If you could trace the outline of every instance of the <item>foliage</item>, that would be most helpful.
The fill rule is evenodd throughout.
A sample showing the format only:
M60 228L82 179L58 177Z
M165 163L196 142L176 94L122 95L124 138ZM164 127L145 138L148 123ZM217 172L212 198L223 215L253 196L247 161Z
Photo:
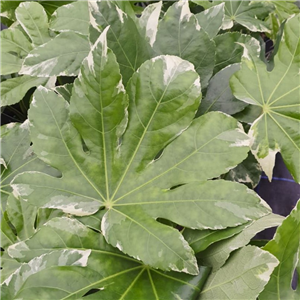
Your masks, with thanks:
M280 152L295 181L299 182L299 69L299 9L289 1L286 9L272 1L188 1L144 3L137 5L129 1L1 1L2 14L9 28L1 31L1 89L3 110L13 118L27 117L23 124L11 123L1 126L1 194L2 217L1 226L2 299L217 299L280 299L298 299L299 289L290 289L293 272L299 269L299 204L286 219L272 213L270 208L253 190L263 169L271 180L275 153ZM258 31L269 35L277 44L270 63L263 60ZM262 248L249 244L258 232L279 225L275 238ZM276 26L269 23L278 15Z

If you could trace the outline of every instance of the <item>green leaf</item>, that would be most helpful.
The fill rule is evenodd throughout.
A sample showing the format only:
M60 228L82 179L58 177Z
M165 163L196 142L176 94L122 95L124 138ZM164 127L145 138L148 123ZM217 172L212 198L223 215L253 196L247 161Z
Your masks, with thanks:
M17 242L17 238L13 229L8 219L7 214L5 211L2 216L2 213L1 216L1 248L5 250L6 250L7 247ZM2 199L2 194L1 197Z
M258 42L250 36L238 33L239 32L228 32L224 34L218 35L213 39L216 45L216 62L214 68L214 74L225 68L227 66L237 63L241 62L243 52L243 48L241 43L248 43L251 39L252 43L252 47L258 48L259 46Z
M140 66L143 62L152 57L152 55L150 47L146 41L145 37L141 35L135 21L125 13L117 6L109 1L100 1L96 2L89 2L91 12L94 18L96 23L95 25L102 31L109 25L109 30L107 34L107 41L108 45L113 51L116 56L119 63L124 85L126 85L132 75Z
M183 235L184 237L187 241L194 251L196 253L203 251L207 248L214 243L228 238L233 236L242 231L245 227L245 225L241 225L235 227L223 229L221 230L194 230L187 228L186 227L183 231Z
M21 262L20 264L17 260L11 258L6 252L2 251L1 252L1 277L0 281L1 283L4 281L21 266Z
M199 275L195 276L173 272L166 273L149 267L125 255L107 244L102 235L87 228L76 220L67 218L56 218L46 223L31 239L11 246L9 252L13 257L17 257L19 261L30 262L21 267L12 278L7 280L3 287L8 289L11 293L11 299L19 298L30 299L39 295L39 299L46 299L43 292L47 294L47 299L77 299L82 297L91 290L98 290L95 294L91 294L87 299L150 299L174 299L174 297L183 299L194 299L201 289L209 273L209 268L201 267ZM74 264L69 267L70 263L63 261L51 261L51 265L47 261L52 259L53 253L63 253L66 259L74 252L84 253L85 260L89 251L86 267L79 267ZM86 262L82 257L77 263ZM30 272L29 277L24 271ZM37 267L33 273L33 266ZM40 264L36 263L40 260Z
M19 102L25 95L30 88L41 85L45 85L48 82L49 78L41 78L33 77L26 75L22 75L24 76L21 76L5 80L5 81L1 82L0 86L1 100L1 107L14 104Z
M296 206L287 218L283 221L281 225L277 230L274 237L263 249L274 255L280 262L272 274L270 280L261 294L259 298L261 300L267 300L275 298L279 300L290 299L298 299L300 294L300 289L299 285L296 291L291 288L291 283L293 278L294 272L299 262L300 242L300 202L299 200Z
M205 181L210 178L214 178L232 168L245 158L249 149L247 137L236 120L222 113L210 113L193 121L201 96L199 77L191 63L174 56L160 56L145 62L132 77L127 87L127 96L122 84L118 64L112 51L106 47L106 29L102 34L83 64L79 75L74 84L70 106L62 97L40 86L35 93L29 113L31 132L35 152L44 161L62 172L62 178L56 178L40 173L25 173L15 178L13 184L14 192L31 203L40 207L61 209L66 213L82 216L91 215L103 207L106 212L102 219L101 229L108 242L149 265L166 270L178 270L197 275L198 269L193 251L177 229L157 222L156 218L163 218L186 227L220 229L245 223L269 213L269 209L258 196L241 185L224 181ZM215 219L211 218L212 211L219 216ZM163 149L164 153L158 159L157 154Z
M221 4L215 6L195 15L201 28L206 32L211 39L215 37L221 28L225 16L225 12L224 7L225 3L221 3Z
M256 300L259 294L267 283L273 270L278 264L278 260L269 253L253 246L247 246L237 251L220 270L210 275L200 295L199 300L224 299L239 299Z
M32 41L35 46L42 45L50 40L48 29L49 25L48 24L48 18L44 9L39 3L35 2L22 2L18 7L15 12L18 21L24 30L28 35Z
M190 12L188 2L186 1L180 1L174 3L167 11L162 19L159 23L155 42L153 46L154 49L157 54L165 54L176 55L193 63L197 72L200 76L202 89L206 87L213 71L215 55L215 45L204 30L200 26L195 16Z
M20 74L25 74L40 77L61 76L74 76L78 75L79 69L83 60L88 54L90 47L87 37L73 32L63 32L45 44L32 50L25 59Z
M0 70L0 75L6 75L19 72L22 66L22 60L16 56L12 54L3 52L1 53Z
M198 113L201 114L207 113L209 111L221 111L231 115L241 111L245 108L248 104L236 99L233 95L230 88L229 83L230 77L241 68L239 64L234 64L228 66L222 70L217 73L210 81L208 86L205 98L202 101Z
M299 86L300 32L298 28L300 20L300 15L296 15L288 20L285 25L283 35L278 52L274 59L274 68L270 73L266 69L266 65L261 61L256 53L247 45L245 45L242 66L240 71L233 75L230 82L233 93L235 97L247 103L255 105L261 108L262 112L260 116L251 126L249 133L252 139L252 152L260 163L264 171L271 181L276 153L280 151L286 165L296 182L300 182L300 137L299 132L300 121Z
M1 128L1 155L5 162L6 162L7 168L3 168L1 174L1 205L5 207L6 201L8 196L12 190L9 184L16 175L25 171L39 171L48 173L55 176L57 172L48 166L37 157L33 152L32 148L30 145L31 141L29 135L29 124L27 120L23 124L11 123L7 125L3 125Z
M64 31L73 31L84 35L88 35L89 31L89 26L90 20L88 6L88 1L77 1L79 2L74 2L67 5L62 6L55 11L50 20L50 29L61 32Z
M10 28L3 30L0 32L1 48L1 52L13 52L22 57L26 55L32 50L32 46L31 44L25 36L19 29L15 28Z
M257 233L262 231L262 230L280 225L283 219L280 215L270 214L259 219L254 221L250 224L243 225L244 229L239 233L232 237L214 244L209 247L204 251L198 254L197 257L202 265L205 265L213 267L213 270L218 270L226 261L230 255L231 252L247 245L250 241Z

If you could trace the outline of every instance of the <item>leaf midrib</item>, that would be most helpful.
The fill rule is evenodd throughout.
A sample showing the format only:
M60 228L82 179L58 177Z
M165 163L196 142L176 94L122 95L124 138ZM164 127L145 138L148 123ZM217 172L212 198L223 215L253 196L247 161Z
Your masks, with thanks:
M169 81L161 97L157 103L155 108L150 118L146 127L145 127L140 139L126 168L120 180L118 185L115 190L111 198L111 200L112 202L119 189L126 175L129 170L132 163L136 155L139 150L140 146L142 143L150 125L151 125L153 119L170 85L177 71L178 67L177 65L176 68ZM144 124L142 123L141 123L142 125Z

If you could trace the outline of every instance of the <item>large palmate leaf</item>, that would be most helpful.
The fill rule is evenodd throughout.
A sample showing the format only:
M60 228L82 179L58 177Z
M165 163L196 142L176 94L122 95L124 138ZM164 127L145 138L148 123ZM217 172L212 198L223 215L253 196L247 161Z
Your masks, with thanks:
M273 272L270 280L259 298L261 300L270 300L275 298L279 300L290 299L299 299L300 293L299 284L296 291L291 288L291 284L295 269L299 263L300 243L300 200L298 203L289 216L283 221L281 226L277 230L273 240L270 241L264 248L264 250L268 251L278 259L280 263Z
M274 6L266 1L214 1L208 2L210 1L192 1L197 4L202 6L207 9L213 6L214 7L220 3L225 2L225 18L223 22L222 29L228 29L232 28L235 24L239 24L254 32L266 32L270 31L266 22L262 21L274 8Z
M114 246L152 266L166 270L175 270L198 274L198 268L193 251L177 229L157 222L157 218L167 219L185 227L218 229L240 225L269 213L269 209L257 195L242 185L225 181L205 181L228 171L245 158L248 151L248 138L235 119L218 112L207 114L193 121L201 96L199 77L191 63L174 56L159 56L144 63L133 76L127 86L127 94L122 84L120 72L115 56L106 45L107 28L101 35L83 64L79 76L75 81L70 104L57 94L43 87L37 88L29 113L34 150L41 159L63 172L61 179L40 173L24 173L14 179L13 186L15 193L36 206L61 209L66 213L82 216L95 214L101 207L105 209L101 229L107 241ZM157 155L164 149L163 155Z
M264 230L264 229L274 227L280 225L283 219L280 215L270 214L260 219L254 221L250 224L240 225L244 227L241 232L235 235L224 240L222 240L212 245L198 255L199 260L201 264L213 267L214 270L218 270L226 261L230 255L231 252L244 246L248 244L253 237L258 233ZM193 240L197 239L197 230L193 236ZM199 231L199 236L202 236L201 231Z
M35 155L31 146L30 145L31 142L29 134L29 122L25 121L23 124L13 123L1 126L1 157L6 165L1 167L1 206L5 208L7 198L12 190L9 184L16 175L25 171L38 171L47 173L53 175L57 175L56 171L48 166Z
M173 272L166 273L158 270L152 269L129 257L107 244L102 236L89 229L76 220L67 218L57 218L48 222L29 240L15 244L9 248L9 254L21 262L26 263L10 278L2 286L3 290L10 293L12 299L20 298L25 299L32 299L38 297L38 299L79 299L90 291L96 292L84 297L84 299L141 299L145 300L160 299L194 299L201 289L209 273L209 268L201 267L199 275L195 276ZM64 253L65 258L76 253L86 253L87 260L80 260L85 267L78 267L81 265L71 265L64 260L60 261L52 261L52 265L46 262L52 258L53 253ZM32 266L36 266L35 270L28 271Z
M271 181L275 158L275 154L280 151L286 165L296 182L300 182L300 137L299 132L300 120L299 85L300 75L299 71L300 51L300 31L297 29L300 21L300 15L296 15L288 20L285 25L283 35L278 52L274 60L274 68L270 73L266 69L266 65L258 58L258 53L252 50L249 46L245 45L242 65L240 71L233 75L231 79L231 87L235 97L247 103L252 104L261 108L262 112L259 118L253 123L249 132L252 138L252 151L260 163L263 169Z
M193 63L197 72L199 73L201 81L202 88L206 87L213 71L215 55L215 45L206 32L199 25L196 17L189 11L189 5L187 1L180 1L174 3L167 11L162 19L159 23L155 42L153 46L156 53L159 54L167 54L176 55Z
M112 49L116 56L118 61L123 79L123 83L126 84L132 75L140 66L143 62L152 57L152 52L144 36L140 32L135 21L131 18L116 5L108 1L100 1L96 2L90 1L89 3L91 12L95 20L95 25L101 32L109 25L108 38L107 38L108 46Z
M267 283L273 270L278 264L278 260L273 255L254 246L247 246L237 251L220 270L210 275L200 295L199 300L224 299L255 300L264 287Z

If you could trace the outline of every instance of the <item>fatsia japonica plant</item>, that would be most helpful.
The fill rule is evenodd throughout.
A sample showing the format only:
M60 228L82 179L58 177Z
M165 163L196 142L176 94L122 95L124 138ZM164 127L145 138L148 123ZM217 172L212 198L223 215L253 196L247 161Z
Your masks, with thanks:
M284 218L273 213L270 206L253 191L263 170L271 181L275 155L279 151L294 180L299 183L300 173L299 97L300 21L299 8L288 0L285 7L273 1L165 1L161 2L99 1L1 1L1 15L8 28L1 31L1 87L3 116L9 120L1 128L1 215L1 295L3 299L125 299L129 300L178 299L220 300L227 299L267 300L276 299L287 300L299 298L300 288L290 283L300 268L300 203ZM263 229L279 226L272 241L260 244L252 238ZM272 38L275 46L271 56L265 57L263 35Z

